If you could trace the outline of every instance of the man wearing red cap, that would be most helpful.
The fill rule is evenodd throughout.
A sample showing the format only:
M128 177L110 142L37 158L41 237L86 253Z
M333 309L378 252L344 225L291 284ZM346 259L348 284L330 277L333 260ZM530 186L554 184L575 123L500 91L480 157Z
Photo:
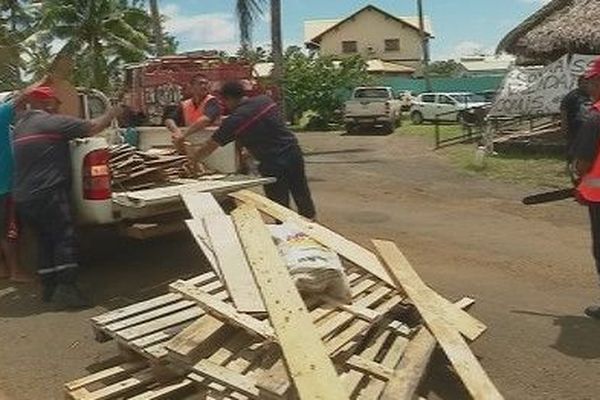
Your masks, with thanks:
M42 83L42 81L17 94L9 101L0 104L0 278L9 278L12 282L21 283L31 281L26 273L20 269L17 250L17 243L19 232L14 203L11 195L13 180L13 160L10 128L15 117L16 110L22 107L27 95L32 88ZM49 80L44 78L43 83Z
M578 184L577 190L579 197L589 208L593 246L593 251L597 272L600 278L600 57L593 62L584 75L593 104L583 123L572 147L573 168L577 176ZM592 318L600 319L600 305L589 306L585 311L586 315Z
M29 109L20 118L16 124L13 141L15 165L14 184L14 196L19 214L35 230L38 237L39 264L38 269L43 288L43 299L66 308L81 308L89 305L76 286L78 263L75 235L70 196L71 190L71 177L69 140L99 134L110 125L111 121L119 115L120 109L110 109L103 115L90 121L63 115L56 115L60 102L50 87L42 86L31 91L28 97Z

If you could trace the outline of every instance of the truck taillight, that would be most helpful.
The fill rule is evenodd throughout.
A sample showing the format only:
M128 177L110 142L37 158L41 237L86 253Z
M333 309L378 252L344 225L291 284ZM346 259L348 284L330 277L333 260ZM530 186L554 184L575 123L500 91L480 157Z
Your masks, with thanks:
M83 197L87 200L106 200L110 199L112 194L111 187L111 180L109 164L108 164L110 156L107 149L99 149L89 153L84 157L83 164Z

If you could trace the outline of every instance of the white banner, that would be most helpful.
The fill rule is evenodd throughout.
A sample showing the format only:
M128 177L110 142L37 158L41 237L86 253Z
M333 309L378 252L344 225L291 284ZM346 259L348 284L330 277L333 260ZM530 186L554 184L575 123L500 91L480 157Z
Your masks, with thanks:
M589 65L598 56L592 55L567 55L545 67L514 67L507 75L490 111L489 116L528 116L556 114L560 113L560 103L566 94L577 86L577 78L583 74Z

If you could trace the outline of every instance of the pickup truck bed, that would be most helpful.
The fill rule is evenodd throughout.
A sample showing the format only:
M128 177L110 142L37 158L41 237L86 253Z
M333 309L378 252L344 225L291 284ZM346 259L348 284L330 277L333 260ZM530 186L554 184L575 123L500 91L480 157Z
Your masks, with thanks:
M201 180L183 179L173 182L175 185L130 192L113 193L113 208L119 220L136 220L179 211L184 209L184 205L181 199L181 194L193 192L208 192L218 198L239 190L263 185L274 182L275 178L262 178L243 175L232 175L217 179L212 179L205 177Z

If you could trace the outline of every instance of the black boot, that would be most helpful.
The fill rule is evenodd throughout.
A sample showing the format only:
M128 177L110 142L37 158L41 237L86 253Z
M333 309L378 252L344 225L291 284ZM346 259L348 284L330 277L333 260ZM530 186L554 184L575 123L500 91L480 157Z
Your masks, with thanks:
M42 286L42 301L46 303L51 302L57 284L56 280L56 276L53 272L48 274L44 274L40 275L40 278Z
M600 320L600 306L594 305L592 306L590 306L585 309L585 314L589 317L591 318Z
M70 309L84 309L92 307L91 303L81 291L76 284L77 275L77 271L74 267L66 270L59 272L57 281L58 281L57 285L52 297L52 302L63 308Z

